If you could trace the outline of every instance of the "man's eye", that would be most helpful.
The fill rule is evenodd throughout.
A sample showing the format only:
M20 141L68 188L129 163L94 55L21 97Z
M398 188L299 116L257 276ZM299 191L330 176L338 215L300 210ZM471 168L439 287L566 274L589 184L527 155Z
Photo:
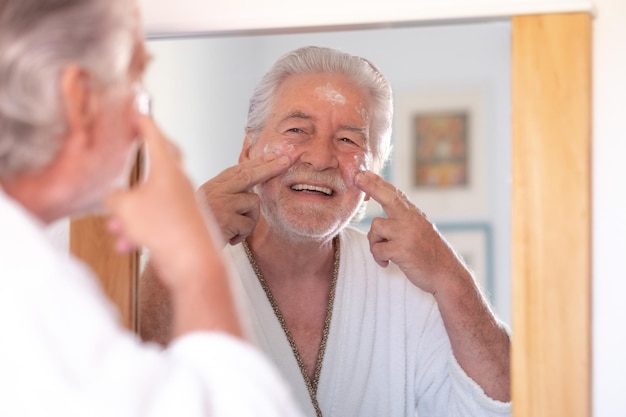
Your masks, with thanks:
M340 139L343 142L349 143L351 144L358 145L357 143L349 138L345 137L344 137Z
M287 132L298 133L304 133L304 131L302 129L298 128L291 128L287 130Z

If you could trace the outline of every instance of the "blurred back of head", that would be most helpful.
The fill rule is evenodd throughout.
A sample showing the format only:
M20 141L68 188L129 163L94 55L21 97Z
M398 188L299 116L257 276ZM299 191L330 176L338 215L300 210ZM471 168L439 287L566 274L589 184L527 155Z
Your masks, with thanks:
M135 1L129 0L0 0L0 178L9 178L20 173L36 171L52 161L61 144L61 137L66 128L60 94L60 82L63 71L68 65L77 65L89 73L94 87L106 87L125 78L135 42L138 21Z
M381 72L368 60L331 48L310 46L297 49L282 56L265 75L254 91L250 101L246 128L251 134L253 141L257 138L271 114L274 95L283 81L293 75L324 72L342 74L367 91L372 99L370 138L372 142L373 163L372 170L379 173L390 154L391 125L393 112L392 92L389 82Z

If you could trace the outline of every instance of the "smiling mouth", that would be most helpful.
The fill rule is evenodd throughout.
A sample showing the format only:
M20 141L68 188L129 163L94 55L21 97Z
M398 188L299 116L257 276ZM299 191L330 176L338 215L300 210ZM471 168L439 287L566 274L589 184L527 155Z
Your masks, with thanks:
M329 188L325 187L311 185L301 184L295 184L290 187L292 190L297 191L301 191L321 194L323 195L330 196L333 194L333 190Z

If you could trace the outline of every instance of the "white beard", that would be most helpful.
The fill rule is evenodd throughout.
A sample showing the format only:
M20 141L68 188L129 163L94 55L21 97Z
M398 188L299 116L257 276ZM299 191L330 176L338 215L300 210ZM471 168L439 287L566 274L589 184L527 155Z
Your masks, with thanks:
M338 233L348 224L363 202L364 194L360 198L359 202L352 207L339 207L330 214L327 207L312 206L288 208L282 203L280 198L274 199L265 194L263 185L258 185L254 190L259 196L261 200L261 213L273 231L283 236L287 240L295 242L308 241L325 241L333 237Z

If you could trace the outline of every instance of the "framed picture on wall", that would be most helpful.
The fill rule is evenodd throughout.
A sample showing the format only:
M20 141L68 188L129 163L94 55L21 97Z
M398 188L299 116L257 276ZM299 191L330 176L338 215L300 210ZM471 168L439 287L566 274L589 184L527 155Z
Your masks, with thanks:
M492 231L489 223L436 223L437 228L452 247L474 274L476 280L481 290L490 302L494 302L493 295L494 293L492 271Z
M469 181L469 123L470 115L466 109L450 109L427 112L418 112L413 115L411 122L411 134L415 141L412 157L413 161L410 172L412 185L416 188L449 189L468 187Z
M395 185L408 195L411 200L431 218L443 220L455 220L461 218L484 217L486 210L485 175L486 151L482 93L477 90L449 92L418 92L398 97L396 101L393 141L394 149L391 178Z

